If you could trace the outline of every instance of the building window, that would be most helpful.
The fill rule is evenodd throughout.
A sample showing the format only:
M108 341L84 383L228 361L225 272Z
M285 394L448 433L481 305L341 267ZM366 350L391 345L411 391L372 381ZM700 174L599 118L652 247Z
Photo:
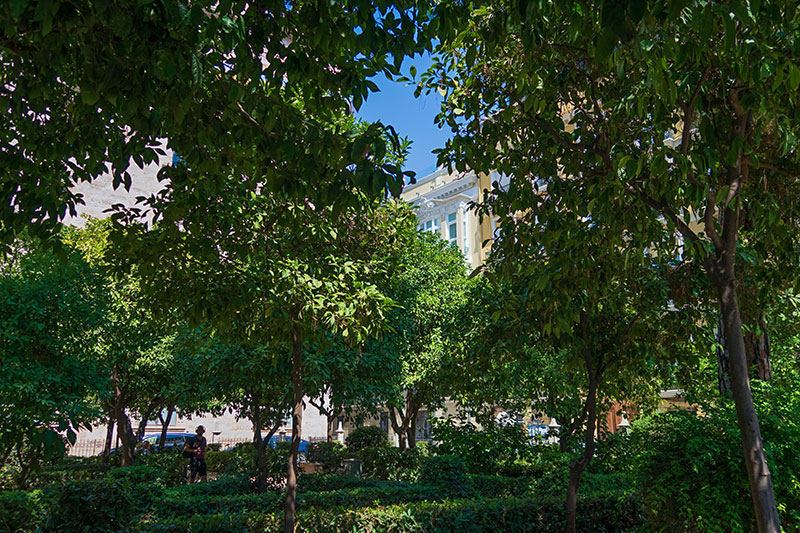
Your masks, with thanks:
M389 428L389 413L387 412L381 412L380 415L380 428L385 432L388 434Z
M436 218L429 220L419 226L420 231L426 232L439 233L439 220Z
M447 237L449 242L452 244L457 245L457 232L456 213L452 213L447 216L447 229L448 233Z

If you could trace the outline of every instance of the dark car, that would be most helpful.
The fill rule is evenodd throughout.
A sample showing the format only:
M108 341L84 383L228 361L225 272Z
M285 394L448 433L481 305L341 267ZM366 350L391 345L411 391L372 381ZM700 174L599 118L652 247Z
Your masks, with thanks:
M192 433L174 433L168 432L166 435L165 445L164 446L165 450L177 446L182 449L185 442L188 438L196 436ZM156 450L160 442L161 434L151 434L145 436L141 442L149 442L152 446Z

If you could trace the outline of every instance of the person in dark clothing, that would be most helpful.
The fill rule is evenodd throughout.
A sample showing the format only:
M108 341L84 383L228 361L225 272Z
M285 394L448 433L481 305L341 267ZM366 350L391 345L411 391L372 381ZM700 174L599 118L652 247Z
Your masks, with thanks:
M207 476L206 455L205 455L207 443L205 436L204 438L205 428L201 425L196 428L196 435L186 440L184 447L184 455L191 455L189 466L190 475L188 482L193 483L197 480L205 481Z

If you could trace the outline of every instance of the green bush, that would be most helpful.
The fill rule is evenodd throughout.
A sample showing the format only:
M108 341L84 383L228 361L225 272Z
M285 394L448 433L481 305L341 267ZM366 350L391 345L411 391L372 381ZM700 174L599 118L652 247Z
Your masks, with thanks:
M214 480L200 483L187 484L181 485L165 490L165 494L174 495L180 494L184 497L188 498L205 495L227 495L246 494L254 492L254 488L248 476L241 474L229 475L231 474L225 474Z
M143 455L137 457L135 466L147 466L161 473L158 477L160 481L165 486L172 486L185 483L185 467L190 461L178 453L168 453L164 453Z
M45 526L45 531L119 531L127 529L139 506L150 503L139 498L146 495L146 486L139 485L139 490L133 491L131 485L115 481L91 480L85 481L68 482L61 487L53 488L55 492Z
M702 416L683 411L668 412L641 419L634 424L630 437L629 451L631 470L641 490L641 500L650 518L651 528L655 531L751 531L754 527L754 518L735 410L732 401L717 399L714 404L702 404ZM781 383L765 383L754 380L752 384L755 403L759 416L765 451L773 478L775 494L783 526L787 530L800 530L800 456L796 449L800 436L797 414L800 410L800 389L795 382Z
M32 486L39 487L43 487L52 484L56 484L61 485L69 481L100 479L104 478L108 472L113 466L109 464L104 464L99 457L92 457L88 458L78 457L66 457L53 464L45 465L36 473L31 481Z
M321 442L309 444L306 453L306 460L311 463L321 464L324 472L329 473L334 472L340 468L344 457L345 451L344 446L338 442Z
M362 476L383 480L405 481L412 482L418 478L423 456L418 450L412 448L404 450L389 446L379 446L375 447L367 447L361 450L358 455L362 462Z
M747 480L737 431L721 428L708 416L701 417L687 411L670 411L639 420L634 426L631 437L631 445L634 451L632 470L640 488L641 500L650 518L650 525L653 531L744 532L751 530L752 514Z
M418 481L420 484L435 487L444 494L450 497L461 498L471 495L472 489L471 484L464 467L464 461L458 456L452 455L426 457L422 465Z
M133 466L110 469L106 475L106 479L111 482L118 482L127 483L132 485L149 484L160 487L166 487L169 483L169 473L160 468L150 465L133 465Z
M173 517L143 517L130 531L140 533L240 533L274 531L279 531L282 527L282 514L266 514L261 512L230 514L226 513Z
M387 433L378 426L365 426L363 427L354 429L346 438L345 443L349 452L353 453L358 452L366 448L381 447L387 447L390 445Z
M40 530L47 512L46 500L40 490L25 491L8 490L10 491L0 491L0 531L9 532L31 532Z
M373 479L365 479L354 476L319 473L321 474L303 474L298 477L298 492L324 492L355 488L383 487L392 486L407 486L407 484L394 481L388 481Z
M505 426L497 424L488 424L479 429L470 424L460 425L451 419L435 421L433 428L434 439L439 442L434 452L439 455L457 455L462 457L469 472L479 474L488 474L495 473L503 475L513 474L510 465L516 464L538 462L539 453L550 453L551 446L531 444L525 428L516 424Z
M557 498L515 498L452 500L440 502L421 501L394 505L322 508L303 505L298 507L298 531L327 533L333 531L453 532L473 531L562 532L565 524L563 502ZM134 531L163 532L259 532L280 530L282 523L282 513L243 512L231 514L212 514L192 516L148 517ZM631 497L604 497L592 498L580 497L578 507L578 531L612 533L629 531L642 525L643 519L638 503Z
M475 496L486 498L495 498L526 495L534 491L537 486L537 479L530 477L509 477L494 475L468 474L470 485Z

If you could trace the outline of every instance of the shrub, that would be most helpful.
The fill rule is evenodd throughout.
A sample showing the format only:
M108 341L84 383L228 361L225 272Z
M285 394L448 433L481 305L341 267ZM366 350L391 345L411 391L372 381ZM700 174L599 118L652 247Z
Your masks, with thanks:
M110 469L113 468L111 464L104 464L99 457L86 458L78 457L65 457L56 463L44 466L41 470L36 473L31 481L33 486L42 487L52 484L56 484L61 485L69 481L100 479L104 478Z
M144 466L149 467L161 473L158 476L159 482L168 487L177 485L185 482L185 467L188 463L188 459L183 458L180 453L165 453L142 455L137 457L135 466L138 467Z
M499 473L504 466L519 462L535 462L539 453L552 448L544 445L531 445L525 429L518 425L505 426L491 423L479 429L470 424L458 425L451 418L434 422L433 433L435 440L439 442L436 448L436 455L458 455L464 459L465 466L469 472L480 474Z
M241 474L231 475L227 474L221 476L217 479L201 483L186 484L177 486L163 491L168 495L181 495L181 497L190 498L198 496L213 495L231 495L252 493L254 489L248 476Z
M374 479L364 479L353 476L320 473L322 474L303 474L298 477L298 492L324 492L340 490L344 489L395 486L405 486L406 484L393 481L386 481Z
M387 433L378 426L366 426L353 430L346 438L346 445L349 452L358 452L368 447L389 447L389 442Z
M565 520L563 500L548 497L538 498L516 498L453 500L441 502L419 502L383 507L300 510L298 518L299 529L309 532L346 531L412 531L451 532L474 531L557 532L564 531ZM642 525L643 517L638 503L631 497L604 497L592 498L580 497L578 505L578 531L615 533L628 531Z
M88 530L100 532L126 530L136 512L137 504L146 503L138 500L144 491L132 491L130 485L115 481L92 480L84 481L68 482L61 487L54 489L55 493L45 527L46 531L81 531Z
M133 466L110 469L106 475L106 479L111 482L120 482L134 485L145 484L161 487L167 486L169 478L169 473L160 468L150 465L135 465Z
M415 449L400 450L394 447L384 446L363 448L357 456L362 460L362 474L366 477L384 480L406 481L411 482L417 480L423 457L421 453Z
M31 532L40 530L47 512L44 498L40 490L30 491L12 491L0 491L0 531L15 532Z
M640 489L642 503L649 514L652 531L721 531L740 532L749 531L752 518L752 506L741 504L749 501L749 490L737 431L718 427L710 417L700 417L691 412L672 411L641 419L634 425L631 442L634 452L632 468Z
M306 460L311 463L317 463L322 465L323 471L328 473L336 471L341 465L345 453L344 446L337 442L319 442L309 444L306 453Z
M451 455L438 456L428 457L423 461L418 482L421 484L435 487L444 494L451 497L465 497L471 494L472 489L470 481L466 473L463 460L459 456Z

